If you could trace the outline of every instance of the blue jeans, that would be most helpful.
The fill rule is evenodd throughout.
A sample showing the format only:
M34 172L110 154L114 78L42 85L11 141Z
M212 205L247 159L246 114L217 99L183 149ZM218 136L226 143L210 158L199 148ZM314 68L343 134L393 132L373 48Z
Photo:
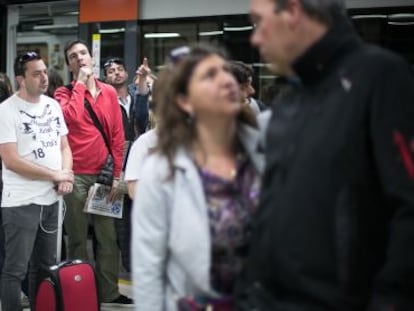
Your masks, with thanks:
M6 208L2 208L3 226L5 237L5 258L1 278L1 288L2 296L1 303L3 311L18 311L22 310L20 297L21 289L21 283L24 279L30 262L29 279L29 298L33 309L36 292L39 283L38 274L41 267L52 265L56 263L56 255L58 203L47 206L43 206L32 204L24 206Z

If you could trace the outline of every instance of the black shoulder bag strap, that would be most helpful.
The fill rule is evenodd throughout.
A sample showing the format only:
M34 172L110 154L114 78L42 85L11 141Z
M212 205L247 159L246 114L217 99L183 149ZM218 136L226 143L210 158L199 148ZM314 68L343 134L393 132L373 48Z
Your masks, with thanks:
M104 140L106 146L110 154L112 155L111 149L110 146L109 141L106 135L102 125L99 120L97 116L86 97L84 99L84 105L88 112L95 126L101 134ZM70 91L72 91L74 85L70 84L64 86Z
M100 122L98 118L90 104L86 98L84 103L85 107L89 113L92 119L94 124L101 134L105 142L106 147L107 147L110 154L112 154L108 139Z

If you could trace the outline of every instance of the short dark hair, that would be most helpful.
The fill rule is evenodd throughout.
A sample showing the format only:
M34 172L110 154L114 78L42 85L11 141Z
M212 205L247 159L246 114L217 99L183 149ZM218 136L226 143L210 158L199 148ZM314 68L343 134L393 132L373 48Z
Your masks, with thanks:
M30 61L35 60L40 60L41 58L36 52L32 51L27 51L22 53L15 58L14 65L14 75L17 76L25 76L25 72L27 68L26 64Z
M300 0L301 3L306 14L315 19L326 25L330 26L337 20L346 15L345 2L344 0ZM287 7L289 0L274 0L275 4L275 12L282 11Z
M249 78L253 77L254 72L251 66L248 65L243 62L239 61L231 61L229 64L230 70L236 79L239 85L244 84L249 82Z
M121 65L126 71L126 67L124 62L122 58L116 57L111 57L107 59L103 66L103 71L105 76L107 75L106 70L109 67L113 64Z
M65 45L64 52L65 61L68 66L69 62L69 59L67 53L67 51L73 47L73 46L77 44L81 44L85 46L87 49L89 54L92 55L90 51L90 49L88 45L84 40L80 39L75 39L77 40L72 40L70 41Z
M53 69L50 69L48 72L48 77L49 83L48 88L45 94L53 98L54 96L55 90L59 87L64 85L64 83L63 79L57 70Z

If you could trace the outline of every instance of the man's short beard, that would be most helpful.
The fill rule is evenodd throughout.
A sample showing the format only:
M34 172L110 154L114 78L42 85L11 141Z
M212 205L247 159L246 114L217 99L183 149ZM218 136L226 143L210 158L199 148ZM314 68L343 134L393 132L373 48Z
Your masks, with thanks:
M127 80L123 81L125 82L117 82L111 83L112 86L116 88L120 88L127 85Z

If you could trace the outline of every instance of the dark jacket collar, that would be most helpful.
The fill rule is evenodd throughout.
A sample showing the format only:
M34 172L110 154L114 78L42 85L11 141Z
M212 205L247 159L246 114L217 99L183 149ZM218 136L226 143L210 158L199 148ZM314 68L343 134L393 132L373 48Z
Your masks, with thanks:
M293 69L301 81L305 85L310 85L317 82L326 75L329 71L335 67L338 62L352 50L362 43L348 19L344 18L343 19L335 23L321 39L312 46L300 57L293 63Z

